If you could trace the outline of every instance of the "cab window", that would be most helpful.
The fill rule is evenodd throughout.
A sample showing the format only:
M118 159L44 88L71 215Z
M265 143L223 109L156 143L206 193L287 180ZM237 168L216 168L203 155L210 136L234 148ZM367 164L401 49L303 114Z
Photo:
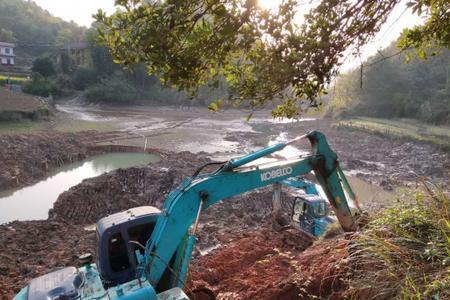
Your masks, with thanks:
M121 233L115 233L109 240L109 244L108 249L111 268L113 272L119 272L128 269L130 265L128 257L127 248L124 240L122 237Z
M327 212L326 209L326 203L324 202L320 202L315 205L315 213L316 217L322 217L326 216Z
M155 224L156 223L145 223L147 224L143 224L132 227L128 229L128 233L130 241L135 241L139 243L144 246L145 246L153 231ZM139 247L134 247L135 249L139 249L139 250L142 255L144 254L144 250Z
M293 213L292 218L293 220L298 222L301 215L302 216L304 214L307 208L307 204L302 199L298 198L295 201Z

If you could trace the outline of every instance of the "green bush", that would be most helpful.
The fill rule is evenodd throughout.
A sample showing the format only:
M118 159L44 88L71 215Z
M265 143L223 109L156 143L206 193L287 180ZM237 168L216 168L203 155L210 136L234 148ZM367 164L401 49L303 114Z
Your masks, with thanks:
M23 85L23 91L26 93L38 96L47 97L51 95L57 95L59 94L59 90L56 85L54 81L45 78L41 75L37 73L36 72L33 76L32 80Z
M402 201L393 207L379 214L355 240L351 248L349 260L351 268L349 268L350 276L349 284L354 298L377 299L450 299L450 200L447 194L436 188L424 182L424 189L411 196L405 195L413 201Z
M125 79L118 76L112 76L102 80L100 83L90 86L85 92L86 99L91 102L118 103L127 103L135 101L137 99L138 93L135 87L127 83Z
M96 81L96 72L93 70L85 68L79 68L73 73L72 78L72 84L75 89L79 90L83 90L87 88L88 86L93 85Z
M36 58L33 62L32 71L41 75L45 77L49 77L54 75L56 74L56 70L52 60L48 57L44 56L45 57L40 57Z

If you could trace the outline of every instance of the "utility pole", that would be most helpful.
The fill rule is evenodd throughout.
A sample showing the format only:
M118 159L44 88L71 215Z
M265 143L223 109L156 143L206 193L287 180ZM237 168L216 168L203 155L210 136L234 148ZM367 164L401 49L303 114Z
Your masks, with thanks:
M448 64L446 70L447 71L446 74L446 90L449 94L450 92L450 64Z

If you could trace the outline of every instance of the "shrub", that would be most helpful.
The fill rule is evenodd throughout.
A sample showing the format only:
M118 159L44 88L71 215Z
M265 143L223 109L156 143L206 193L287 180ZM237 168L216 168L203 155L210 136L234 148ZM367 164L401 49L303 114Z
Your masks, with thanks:
M59 94L59 90L57 88L56 84L52 81L43 77L43 76L38 73L34 73L33 76L32 80L23 85L23 90L24 92L30 94L38 96L47 97L51 95L55 95Z
M95 71L90 69L84 68L79 68L73 73L72 78L72 84L75 89L79 90L83 90L87 88L88 86L93 85L96 81L96 75Z
M389 299L395 298L406 299L450 299L450 199L445 193L435 188L431 188L428 184L424 184L424 190L416 192L413 196L413 200L409 203L402 202L379 214L356 239L349 257L351 278L349 282L354 298Z
M33 62L32 71L41 75L45 77L49 77L55 75L56 71L52 60L48 57L38 57L40 58L36 58Z
M93 102L118 103L127 103L135 101L137 98L137 91L135 87L129 84L122 78L118 76L112 76L102 80L101 82L90 87L86 90L85 95L87 100Z

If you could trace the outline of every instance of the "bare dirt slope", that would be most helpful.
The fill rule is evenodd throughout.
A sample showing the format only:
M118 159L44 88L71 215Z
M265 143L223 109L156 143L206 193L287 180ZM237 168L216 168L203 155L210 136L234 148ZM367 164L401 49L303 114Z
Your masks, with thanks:
M35 111L39 109L47 108L47 102L41 98L22 93L15 93L7 91L0 87L0 111Z
M244 233L241 238L233 242L209 255L197 258L192 265L191 270L192 288L206 287L214 291L218 299L311 299L315 296L325 299L340 299L341 294L345 287L344 283L341 279L341 264L348 253L346 249L347 241L341 237L330 239L308 248L310 244L305 241L299 231L292 229L280 232L275 232L270 229L265 228L260 230Z

